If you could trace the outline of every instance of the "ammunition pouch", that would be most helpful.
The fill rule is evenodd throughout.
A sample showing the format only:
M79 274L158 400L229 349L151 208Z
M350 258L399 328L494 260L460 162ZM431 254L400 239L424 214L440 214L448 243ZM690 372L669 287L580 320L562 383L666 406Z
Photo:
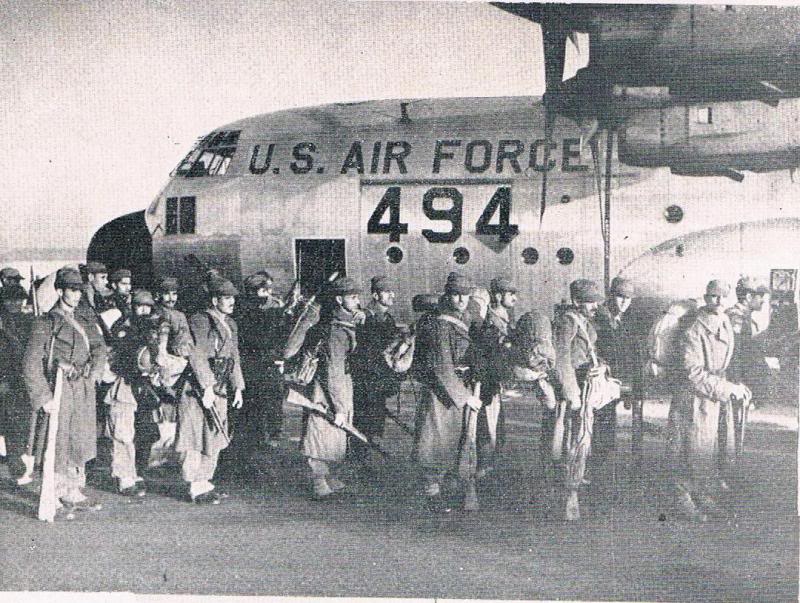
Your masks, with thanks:
M92 368L89 362L83 365L78 365L62 361L58 361L58 365L61 369L65 378L69 381L76 381L80 379L85 379L90 377Z
M225 396L227 391L227 385L234 366L234 359L227 357L215 357L209 359L209 364L215 379L214 391L219 396Z
M318 367L319 359L318 355L304 350L294 358L286 363L288 367L285 366L284 379L288 383L305 387L311 383L316 373Z

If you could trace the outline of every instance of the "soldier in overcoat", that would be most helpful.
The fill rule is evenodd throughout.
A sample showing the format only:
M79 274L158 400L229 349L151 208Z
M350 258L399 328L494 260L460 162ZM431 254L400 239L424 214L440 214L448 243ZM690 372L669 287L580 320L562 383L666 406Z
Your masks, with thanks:
M593 321L597 334L597 348L600 355L609 365L612 375L628 384L632 384L633 380L637 378L638 362L633 320L629 310L635 291L633 283L627 279L615 276L611 283L608 299L599 306ZM592 439L592 457L599 462L603 462L611 456L616 448L617 404L612 402L595 412Z
M483 405L478 415L477 436L478 458L478 470L477 477L481 478L494 469L496 460L496 455L502 447L504 436L504 414L502 404L502 392L514 380L511 368L511 345L515 325L514 310L517 300L517 289L507 277L492 278L490 285L490 301L485 318L474 337L476 345L477 379L482 383L481 398Z
M158 283L155 313L159 315L163 321L158 355L153 359L163 375L158 381L156 391L160 399L159 408L154 411L153 415L159 434L158 440L151 446L148 464L151 468L160 466L167 462L173 455L176 433L178 392L174 389L178 382L173 381L175 375L180 373L181 368L189 358L194 347L194 342L186 315L176 308L178 302L179 282L175 277L162 277Z
M723 309L722 301L730 292L730 286L723 281L713 280L708 283L704 298L706 305L699 309L692 323L681 337L679 347L681 363L680 372L681 376L671 402L668 429L668 454L674 474L677 511L691 520L704 521L708 514L715 515L725 513L716 503L721 487L717 453L720 406L734 399L749 403L752 394L745 385L733 382L726 377L726 372L734 351L734 335L732 326Z
M332 308L322 321L310 329L306 337L305 351L314 348L320 361L313 379L307 388L306 395L311 401L333 412L335 416L334 425L318 414L305 413L301 449L310 467L314 498L323 499L346 487L332 472L332 464L345 460L347 449L347 434L339 426L353 423L353 387L350 364L357 345L355 320L359 313L359 288L353 279L342 276L333 283L330 293Z
M376 276L371 279L371 301L364 310L365 318L362 324L357 327L358 346L353 367L354 401L354 425L369 438L382 438L384 434L387 407L387 403L399 393L400 376L392 370L384 358L384 351L401 332L390 311L395 301L395 284L385 276ZM360 441L352 440L353 455L367 472L371 471L368 447Z
M591 321L604 297L596 282L586 279L579 279L569 284L572 305L556 316L553 325L557 380L560 387L560 400L555 412L554 434L564 433L567 450L565 484L567 495L565 514L566 520L575 520L580 518L578 495L579 488L584 484L585 465L591 445L593 417L593 409L583 407L582 389L590 371L598 370L593 363L597 334ZM561 442L554 442L554 446L559 446Z
M280 358L278 350L284 318L282 301L271 295L272 285L271 278L261 272L245 278L245 297L237 307L237 323L239 327L242 369L248 386L242 413L237 416L238 431L242 437L236 440L233 447L246 457L261 441L273 447L278 445L282 426L282 407L285 396L283 377L276 362Z
M19 285L14 284L0 288L0 439L4 439L5 454L10 458L18 459L25 451L25 434L27 434L31 412L27 399L23 378L23 357L32 326L32 315L23 311L22 307L27 297L25 290Z
M734 335L734 350L727 373L732 381L744 383L755 394L754 398L763 397L768 388L765 387L768 369L764 359L766 348L766 342L763 338L763 325L755 319L754 313L762 310L770 290L766 285L751 277L742 277L737 283L735 290L738 303L726 310L726 314L730 320ZM728 472L732 449L739 455L744 415L741 401L723 403L720 408L719 449L719 459L722 472Z
M176 451L186 453L182 465L182 477L188 484L191 501L201 504L219 504L222 497L214 491L213 479L221 451L227 447L228 423L228 398L232 396L232 406L239 409L242 404L242 393L245 387L239 356L237 325L231 317L238 292L232 282L216 277L208 283L210 302L206 310L193 315L190 320L190 327L195 343L189 358L190 369L182 385L178 413ZM220 421L219 427L212 419L214 409Z
M54 410L53 393L57 367L63 371L63 388L58 411L59 423L57 432L55 457L56 495L65 505L86 505L86 496L80 491L85 485L85 463L96 456L97 430L94 385L101 378L107 355L106 347L97 328L75 312L82 293L83 284L79 271L64 267L57 273L55 284L59 299L50 311L35 320L24 358L24 377L30 401L34 409L42 408L47 414Z
M109 339L112 351L111 369L116 377L105 398L105 404L109 406L106 418L106 434L112 441L112 476L117 480L118 490L123 496L143 497L146 492L143 479L138 475L137 466L143 465L145 458L141 453L141 445L149 442L152 425L152 412L159 404L158 397L149 380L144 376L139 363L140 354L146 348L151 356L155 356L160 332L164 323L163 318L153 311L155 303L151 293L145 290L136 290L132 296L132 314L129 318L121 317L112 325ZM136 446L140 447L138 464Z
M418 323L415 363L415 373L422 385L415 449L415 457L422 469L425 482L424 493L435 506L440 499L442 481L448 473L457 473L462 480L465 497L465 508L477 509L478 503L474 482L477 463L461 463L463 457L476 457L475 443L468 432L470 412L478 413L481 406L481 400L472 393L470 372L474 367L473 350L470 339L466 312L472 288L466 277L452 272L447 279L444 295L437 313L429 319Z

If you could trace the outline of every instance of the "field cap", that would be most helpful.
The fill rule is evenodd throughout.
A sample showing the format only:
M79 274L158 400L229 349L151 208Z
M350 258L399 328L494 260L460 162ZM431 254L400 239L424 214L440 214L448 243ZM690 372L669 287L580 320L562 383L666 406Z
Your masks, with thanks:
M231 296L235 296L239 295L239 291L235 287L232 282L226 279L218 278L212 278L208 285L209 292L212 297Z
M83 286L83 281L79 272L79 271L73 268L66 267L58 270L56 274L55 285L55 289L62 289L69 288L82 290Z
M371 280L371 292L374 293L387 292L392 291L396 291L396 285L394 281L385 276L374 276Z
M589 279L577 279L570 284L570 294L574 302L581 303L602 302L605 298L597 283Z
M162 292L175 291L177 292L179 289L179 283L177 278L173 277L163 277L158 284L158 290Z
M723 280L715 279L710 281L707 285L706 290L706 295L712 296L725 297L730 293L730 287L728 283Z
M139 289L134 292L132 296L132 305L145 305L154 306L155 302L151 293L147 290Z
M119 269L110 274L109 279L110 283L117 283L126 278L132 278L132 274L130 270L126 269Z
M17 269L10 267L4 267L0 272L0 278L6 279L10 279L25 280L21 275Z
M93 274L106 273L108 272L107 267L103 263L95 261L91 261L86 264L86 270L87 274Z
M473 288L467 277L456 272L451 272L447 278L445 286L445 293L449 295L470 295Z
M630 298L634 297L635 292L635 288L632 281L618 276L613 279L610 286L610 293L613 295Z
M505 277L497 277L499 278L492 279L490 283L490 290L493 294L496 293L517 293L518 289L513 284L509 278Z

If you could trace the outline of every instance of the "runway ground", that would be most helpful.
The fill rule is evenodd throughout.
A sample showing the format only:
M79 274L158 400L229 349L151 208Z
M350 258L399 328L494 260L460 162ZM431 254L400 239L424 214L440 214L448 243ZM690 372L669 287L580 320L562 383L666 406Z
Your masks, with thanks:
M798 600L797 410L767 406L752 412L746 454L726 502L732 516L696 525L677 519L666 502L662 464L667 404L649 401L644 411L648 422L642 475L636 477L630 467L630 415L620 407L621 432L614 472L596 470L582 500L583 520L568 525L544 508L540 482L536 479L538 410L529 398L508 401L509 437L499 469L480 483L481 512L430 514L417 492L416 470L409 460L412 439L390 422L385 443L394 460L383 465L376 480L361 477L351 465L343 467L348 489L334 501L311 502L305 467L297 449L300 413L288 410L285 439L278 450L258 450L247 476L220 480L218 487L231 495L220 506L198 507L185 501L176 468L148 475L149 494L139 503L114 494L108 471L99 461L90 473L90 495L103 503L101 511L79 513L72 521L60 515L53 525L35 520L38 483L21 488L13 485L5 465L0 465L0 589L12 598L10 591L81 591L354 597L703 601L794 601ZM401 419L412 424L413 398L407 394L402 400Z

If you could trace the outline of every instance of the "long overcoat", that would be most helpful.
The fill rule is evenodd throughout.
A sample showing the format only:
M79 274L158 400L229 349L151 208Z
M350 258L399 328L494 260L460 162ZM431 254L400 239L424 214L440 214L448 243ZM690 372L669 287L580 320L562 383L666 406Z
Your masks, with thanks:
M595 348L597 336L594 326L574 309L568 309L556 317L553 324L554 343L556 352L556 371L561 390L562 399L566 400L574 411L581 406L581 390L584 373L591 366L590 351Z
M693 322L681 337L679 345L680 349L682 380L678 385L670 406L668 448L671 459L687 478L708 478L712 470L718 434L720 403L728 401L732 392L733 384L726 379L726 370L732 357L734 346L734 335L730 320L723 314L717 314L705 308L701 308Z
M307 346L314 346L321 341L318 352L319 361L317 370L312 381L307 388L306 396L317 405L321 405L335 413L343 413L347 422L352 424L353 416L353 386L350 370L350 359L356 348L356 333L352 314L340 307L332 313L330 321L325 321L314 326L307 336ZM313 413L307 413L304 418L304 427L301 447L304 456L322 461L333 462L344 460L347 449L347 434L320 415Z
M208 418L202 404L203 390L213 386L216 394L214 405L225 429L227 430L228 397L232 389L245 390L245 385L239 357L237 325L233 319L212 310L208 310L192 315L189 324L195 343L189 358L190 369L194 376L185 380L179 402L176 441L176 451L181 452L192 450L198 451L207 456L212 456L228 446L224 435L218 431ZM218 383L211 366L214 360L231 359L233 367L225 383Z
M467 401L472 393L463 374L474 366L473 349L463 315L454 311L442 309L438 315L418 323L415 362L415 374L424 386L418 408L415 447L415 458L424 469L440 472L455 469L458 465L461 447L466 442L464 438L468 408Z
M86 376L63 380L63 387L58 416L59 420L56 442L56 472L63 473L69 467L82 466L96 456L97 425L96 420L95 385L103 371L107 356L107 349L98 328L81 315L65 310L59 301L49 312L34 321L24 358L24 378L31 404L34 409L40 408L52 399L56 364L71 364L79 373L86 367Z

